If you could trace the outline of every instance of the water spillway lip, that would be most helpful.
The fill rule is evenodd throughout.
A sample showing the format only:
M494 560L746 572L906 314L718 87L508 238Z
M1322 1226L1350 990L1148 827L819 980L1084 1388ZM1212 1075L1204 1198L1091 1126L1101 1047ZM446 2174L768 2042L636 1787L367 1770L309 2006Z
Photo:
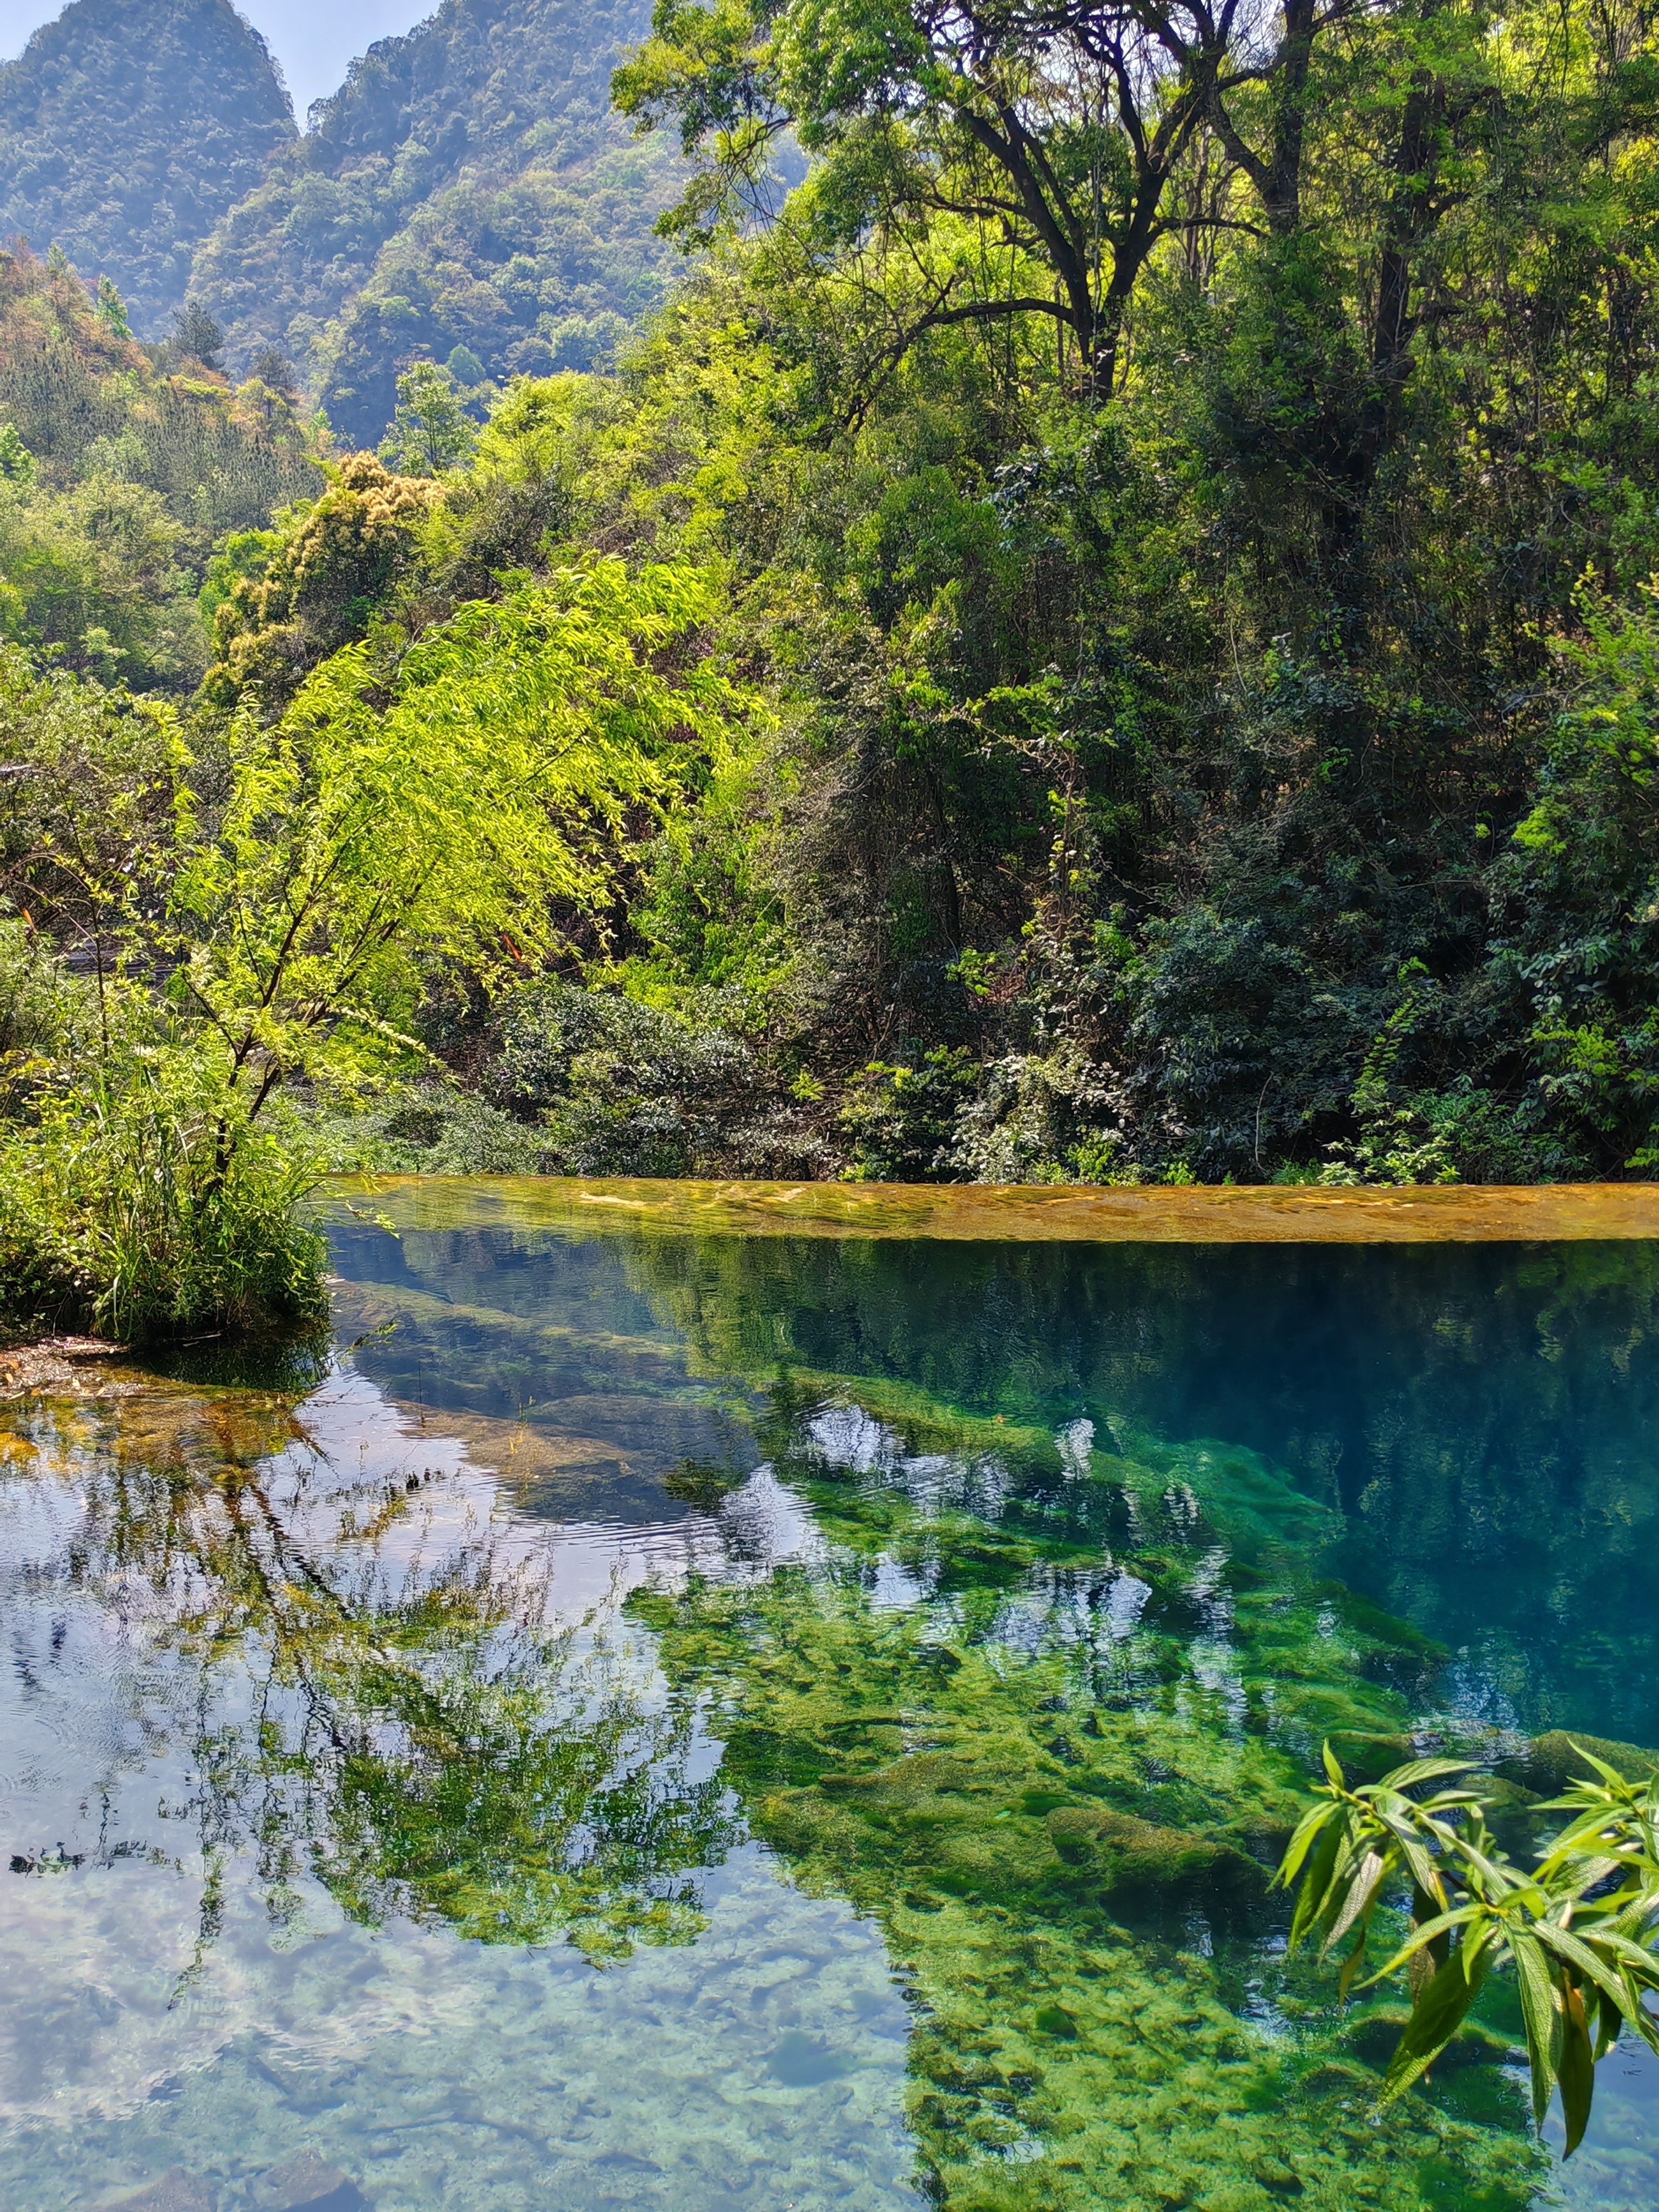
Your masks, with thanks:
M971 1241L1231 1243L1626 1241L1659 1238L1659 1183L1399 1187L1222 1186L1138 1187L832 1183L509 1176L457 1177L410 1176L337 1176L325 1188L324 1206L370 1193L398 1228L438 1230L490 1225Z

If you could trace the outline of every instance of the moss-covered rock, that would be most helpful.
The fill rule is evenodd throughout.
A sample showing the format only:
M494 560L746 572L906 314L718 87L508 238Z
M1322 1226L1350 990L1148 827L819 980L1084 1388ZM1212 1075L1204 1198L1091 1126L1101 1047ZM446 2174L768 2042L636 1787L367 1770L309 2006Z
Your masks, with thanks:
M1659 1752L1576 1731L1553 1730L1534 1738L1524 1753L1498 1764L1496 1773L1540 1796L1558 1795L1573 1782L1599 1778L1585 1753L1611 1765L1630 1779L1641 1779L1659 1771Z
M1162 1826L1103 1808L1068 1807L1050 1812L1045 1824L1056 1852L1068 1865L1089 1870L1104 1891L1209 1896L1218 1899L1261 1896L1268 1880L1264 1868L1231 1846L1192 1832Z

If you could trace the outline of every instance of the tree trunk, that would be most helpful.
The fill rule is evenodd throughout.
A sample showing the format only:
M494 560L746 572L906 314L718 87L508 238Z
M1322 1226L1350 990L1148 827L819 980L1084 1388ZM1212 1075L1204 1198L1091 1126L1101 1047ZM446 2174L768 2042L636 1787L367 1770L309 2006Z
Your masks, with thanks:
M1379 252L1376 308L1370 349L1371 383L1362 411L1356 458L1363 481L1368 487L1397 435L1401 404L1412 368L1411 345L1419 320L1412 313L1411 295L1416 260L1437 217L1432 204L1446 98L1445 81L1427 68L1419 68L1413 76L1392 164L1395 177ZM1422 13L1425 23L1437 9L1437 0L1430 0Z
M1285 0L1283 33L1275 62L1273 78L1273 125L1271 150L1262 193L1265 211L1274 235L1288 236L1300 226L1300 177L1304 137L1307 87L1316 31L1316 0Z

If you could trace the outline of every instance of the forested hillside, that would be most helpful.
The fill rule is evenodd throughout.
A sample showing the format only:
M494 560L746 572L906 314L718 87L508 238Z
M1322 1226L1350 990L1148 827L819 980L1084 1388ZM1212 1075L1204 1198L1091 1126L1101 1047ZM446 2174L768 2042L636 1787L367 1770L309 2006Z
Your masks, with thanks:
M258 190L227 215L198 253L194 287L228 332L230 361L241 366L270 344L297 361L346 442L374 442L392 415L396 373L413 357L451 358L471 383L606 361L620 328L662 298L670 253L652 227L680 186L678 166L665 146L638 146L609 106L609 75L622 47L647 27L636 0L446 0L428 23L374 46Z
M287 392L251 379L238 392L177 338L145 349L128 335L121 298L106 284L97 305L72 270L19 251L0 254L0 633L58 666L143 690L191 690L208 659L207 633L199 599L216 544L222 571L246 533L258 532L277 509L321 488L310 431ZM212 326L198 317L184 326L211 353Z
M757 17L661 2L655 35L617 80L627 111L676 134L701 169L676 219L708 252L617 380L557 383L509 400L382 601L399 623L428 628L501 572L612 553L714 569L727 605L713 641L760 698L721 768L684 790L573 939L562 972L607 994L480 1003L434 1018L449 1060L530 1135L516 1155L575 1166L1025 1178L1526 1179L1651 1172L1659 1085L1659 903L1653 775L1656 406L1659 53L1640 21L1586 9L1505 19L1438 5L1240 18L1110 9L980 14L807 1ZM816 164L779 216L757 220L786 131ZM225 613L223 684L262 661L252 600Z
M227 0L75 0L58 18L35 32L21 58L0 68L0 242L21 237L41 256L55 243L92 283L106 274L120 290L138 336L164 337L171 312L185 303L194 249L220 216L261 180L268 157L295 134L289 104L263 41Z
M641 376L634 419L661 419L665 453L641 467L706 489L700 535L734 564L750 641L784 687L791 780L773 792L764 896L725 836L683 833L650 958L687 982L750 976L839 1109L838 1155L874 1173L1515 1178L1652 1172L1659 1040L1654 763L1659 48L1644 15L1613 5L1487 13L1472 6L1006 9L812 0L752 12L660 3L655 39L618 82L629 111L679 131L707 165L694 204L708 229L737 216L775 133L791 126L817 163L780 223L720 258ZM717 416L684 398L725 355ZM654 544L672 510L659 494L635 507Z
M224 541L208 573L212 660L193 702L167 708L8 660L5 890L29 927L4 955L30 1050L0 1159L0 1272L109 1326L279 1305L314 1278L288 1206L320 1164L996 1180L1426 1182L1650 1176L1659 1161L1659 46L1641 15L1586 0L1493 18L1445 0L1264 11L931 8L890 0L795 0L763 14L659 0L653 31L615 80L621 110L691 169L665 227L694 249L677 290L605 372L517 377L496 394L441 365L452 337L501 376L566 294L497 239L501 293L433 252L400 325L374 276L328 360L398 383L357 416L384 444L329 461L326 489ZM323 267L289 213L443 202L429 178L422 35L360 76L316 143L335 150L268 185L272 275ZM438 32L501 57L549 11L451 4ZM529 143L504 61L472 114L483 146ZM171 1196L110 1243L119 1195L159 1147ZM39 1071L82 1066L96 1036L103 1103ZM611 134L588 76L570 131ZM58 295L28 275L30 327L46 331ZM789 145L812 166L786 198L775 173ZM210 400L240 421L262 386Z

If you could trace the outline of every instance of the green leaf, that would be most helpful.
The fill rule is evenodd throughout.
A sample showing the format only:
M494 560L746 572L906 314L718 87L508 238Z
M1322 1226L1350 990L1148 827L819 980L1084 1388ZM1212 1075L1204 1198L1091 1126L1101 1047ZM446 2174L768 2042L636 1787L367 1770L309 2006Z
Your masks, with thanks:
M1313 1808L1299 1822L1285 1852L1274 1880L1288 1890L1291 1887L1311 1845L1328 1823L1337 1817L1342 1808L1335 1802L1327 1802Z
M1626 2017L1656 2055L1659 2057L1659 2018L1638 2002L1633 2002Z
M1487 1913L1487 1908L1478 1903L1458 1907L1413 1927L1407 1940L1393 1956L1365 1984L1369 1987L1388 1978L1421 1950L1452 1928L1468 1923Z
M1452 1774L1470 1771L1474 1763L1470 1761L1443 1759L1424 1759L1405 1764L1382 1778L1375 1788L1400 1793L1425 1781Z
M1636 1977L1643 1986L1659 1986L1659 1962L1650 1949L1620 1933L1615 1923L1589 1929L1583 1940L1600 1956L1616 1962L1623 1971Z
M1365 1924L1362 1924L1356 1935L1353 1943L1340 1969L1338 1984L1339 2001L1346 2003L1354 1976L1364 1961L1368 1929Z
M1609 1788L1625 1796L1634 1794L1638 1787L1629 1778L1576 1741L1569 1737L1568 1741L1571 1749L1597 1771Z
M1595 2066L1582 1991L1570 1985L1565 1990L1559 2074L1566 2134L1564 2156L1570 2157L1581 2142L1589 2122L1594 2094Z
M1442 1878L1431 1853L1407 1820L1383 1814L1384 1823L1395 1838L1417 1887L1443 1907L1446 1900Z
M1559 1957L1577 1967L1580 1972L1595 1984L1603 1994L1623 2006L1623 1990L1617 1977L1590 1948L1574 1935L1546 1919L1534 1924L1536 1939Z
M1624 2012L1622 2004L1615 2003L1603 1994L1599 1996L1597 2032L1594 2056L1598 2063L1616 2044L1623 2024Z
M1345 1840L1346 1820L1332 1820L1320 1837L1318 1847L1304 1876L1293 1917L1288 1946L1293 1952L1317 1921Z
M1416 2002L1385 2076L1382 2095L1383 2103L1394 2101L1417 2081L1453 2038L1467 2015L1485 1978L1488 1955L1483 1945L1471 1959L1462 1950L1440 1968Z
M1532 2100L1536 2123L1541 2126L1556 2078L1560 2045L1561 2018L1552 1975L1544 1951L1533 1936L1514 1929L1510 1938L1511 1954L1515 1960L1531 2071Z
M1363 1917L1367 1918L1378 1887L1388 1870L1389 1859L1373 1849L1361 1859L1321 1949L1323 1956ZM1346 1976L1351 1972L1354 1961L1351 1960L1344 1971ZM1364 1932L1362 1929L1359 1949L1363 1951Z
M1659 1916L1659 1895L1650 1890L1642 1892L1626 1904L1596 1931L1599 1937L1613 1937L1633 1950L1640 1950L1644 1958L1651 1957L1640 1939L1653 1939L1655 1917Z
M1328 1740L1322 1747L1322 1759L1325 1772L1331 1785L1339 1790L1345 1787L1344 1771L1333 1753Z
M1540 1911L1545 1909L1547 1900L1533 1881L1524 1877L1519 1879L1513 1871L1492 1860L1466 1838L1452 1837L1451 1841L1459 1856L1482 1875L1492 1895L1499 1899L1531 1888L1538 1895Z

